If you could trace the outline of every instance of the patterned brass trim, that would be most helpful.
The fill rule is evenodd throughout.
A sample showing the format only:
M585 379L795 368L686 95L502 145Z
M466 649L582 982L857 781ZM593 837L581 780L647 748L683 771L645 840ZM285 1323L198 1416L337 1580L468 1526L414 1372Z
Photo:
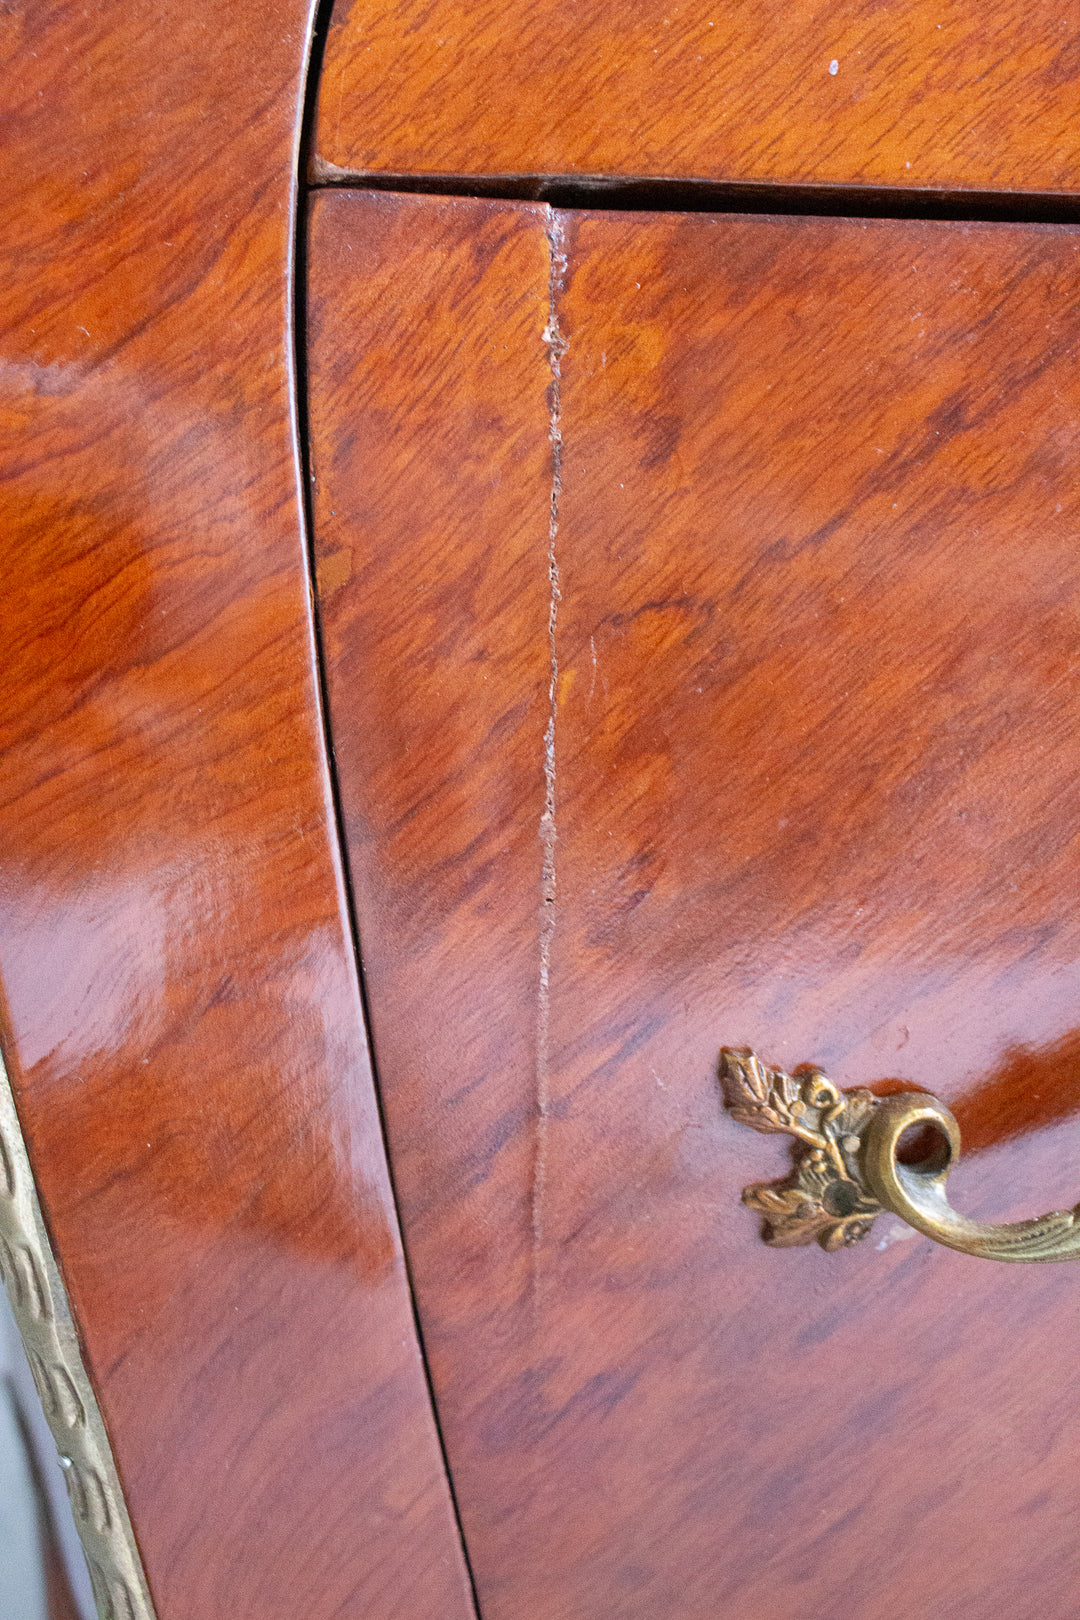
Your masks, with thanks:
M0 1272L7 1289L44 1411L59 1451L77 1527L88 1564L100 1620L154 1620L154 1611L100 1410L85 1369L71 1312L45 1227L7 1074L0 1060Z

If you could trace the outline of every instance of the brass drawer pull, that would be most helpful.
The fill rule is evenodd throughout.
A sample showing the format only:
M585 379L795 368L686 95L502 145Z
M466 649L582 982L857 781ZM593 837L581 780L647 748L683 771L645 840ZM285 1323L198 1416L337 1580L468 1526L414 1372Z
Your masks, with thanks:
M787 1134L796 1139L794 1170L781 1180L745 1187L742 1201L765 1216L763 1238L773 1246L794 1246L817 1241L829 1251L865 1239L877 1214L888 1210L935 1241L965 1253L1007 1262L1041 1262L1080 1259L1080 1206L1012 1224L986 1224L970 1221L950 1207L945 1188L950 1169L961 1149L960 1131L953 1116L936 1098L922 1092L879 1097L864 1089L842 1092L817 1068L807 1067L792 1075L766 1067L750 1050L725 1048L721 1053L720 1076L726 1106L734 1119L761 1132ZM929 1128L934 1144L920 1164L905 1164L897 1157L901 1137L913 1128Z

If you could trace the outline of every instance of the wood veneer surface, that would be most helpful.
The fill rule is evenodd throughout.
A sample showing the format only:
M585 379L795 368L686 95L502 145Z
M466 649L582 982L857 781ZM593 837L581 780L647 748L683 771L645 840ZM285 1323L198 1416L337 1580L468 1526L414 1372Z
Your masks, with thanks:
M889 0L788 0L781 6L757 0L721 7L669 4L667 0L519 0L497 4L456 0L336 0L320 88L317 151L323 162L352 171L393 174L631 176L816 184L1069 191L1080 185L1080 39L1070 12L1052 0Z
M289 348L293 171L310 7L287 0L240 0L214 15L172 0L125 5L55 4L7 7L2 359L5 672L0 721L0 948L5 1052L41 1193L118 1461L160 1620L464 1619L472 1612L414 1330L370 1074L323 755L295 453Z
M335 736L376 1050L409 1252L446 1444L486 1620L750 1620L763 1614L858 1620L1072 1620L1079 1577L1074 1270L1003 1267L945 1251L887 1218L850 1251L768 1250L738 1198L744 1184L784 1172L786 1149L729 1121L715 1082L718 1048L746 1042L775 1064L819 1061L845 1086L899 1079L955 1100L974 1147L950 1182L959 1208L1006 1219L1075 1201L1080 954L1077 400L1079 234L1066 227L552 212L539 205L330 192L315 199L311 244L311 398L321 599Z

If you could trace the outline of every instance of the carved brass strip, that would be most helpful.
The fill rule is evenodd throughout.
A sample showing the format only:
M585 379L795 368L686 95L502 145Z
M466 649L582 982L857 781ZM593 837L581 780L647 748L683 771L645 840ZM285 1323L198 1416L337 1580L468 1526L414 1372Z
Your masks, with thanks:
M102 1417L82 1360L73 1319L45 1227L6 1071L0 1060L0 1275L5 1283L49 1426L58 1447L77 1527L88 1564L100 1620L154 1620L154 1611Z
M720 1078L726 1105L734 1120L761 1132L787 1134L796 1140L794 1169L781 1180L745 1187L742 1200L764 1216L763 1239L773 1246L795 1246L817 1241L829 1251L860 1241L868 1234L876 1215L887 1209L936 1242L970 1255L1007 1262L1048 1262L1080 1259L1080 1207L1010 1224L976 1223L957 1213L948 1202L944 1184L961 1147L960 1131L951 1113L929 1093L909 1093L879 1098L867 1090L841 1092L819 1069L807 1066L792 1075L768 1068L750 1050L725 1048L720 1055ZM936 1142L922 1164L905 1165L898 1156L901 1137L913 1127L931 1127Z

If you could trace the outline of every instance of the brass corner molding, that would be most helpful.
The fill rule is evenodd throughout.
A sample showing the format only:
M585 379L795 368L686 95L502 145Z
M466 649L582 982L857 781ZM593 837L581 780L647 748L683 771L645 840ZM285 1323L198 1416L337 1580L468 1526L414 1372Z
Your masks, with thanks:
M155 1620L154 1610L100 1410L83 1363L74 1322L43 1219L7 1073L0 1060L0 1275L5 1283L49 1427L56 1441L101 1620Z
M949 1203L944 1185L961 1148L960 1128L947 1108L927 1092L878 1097L865 1088L843 1092L818 1068L807 1064L791 1074L767 1066L748 1048L723 1048L720 1055L719 1076L726 1107L734 1120L759 1132L787 1134L795 1140L794 1166L788 1175L773 1182L747 1185L742 1201L763 1216L763 1241L775 1247L800 1246L816 1241L829 1252L859 1242L869 1234L875 1217L886 1209L934 1241L964 1253L1005 1262L1048 1262L1080 1259L1080 1205L1069 1211L1054 1211L1033 1220L1003 1224L976 1223L959 1214ZM921 1162L906 1165L900 1158L901 1137L917 1128L929 1128L931 1144Z

